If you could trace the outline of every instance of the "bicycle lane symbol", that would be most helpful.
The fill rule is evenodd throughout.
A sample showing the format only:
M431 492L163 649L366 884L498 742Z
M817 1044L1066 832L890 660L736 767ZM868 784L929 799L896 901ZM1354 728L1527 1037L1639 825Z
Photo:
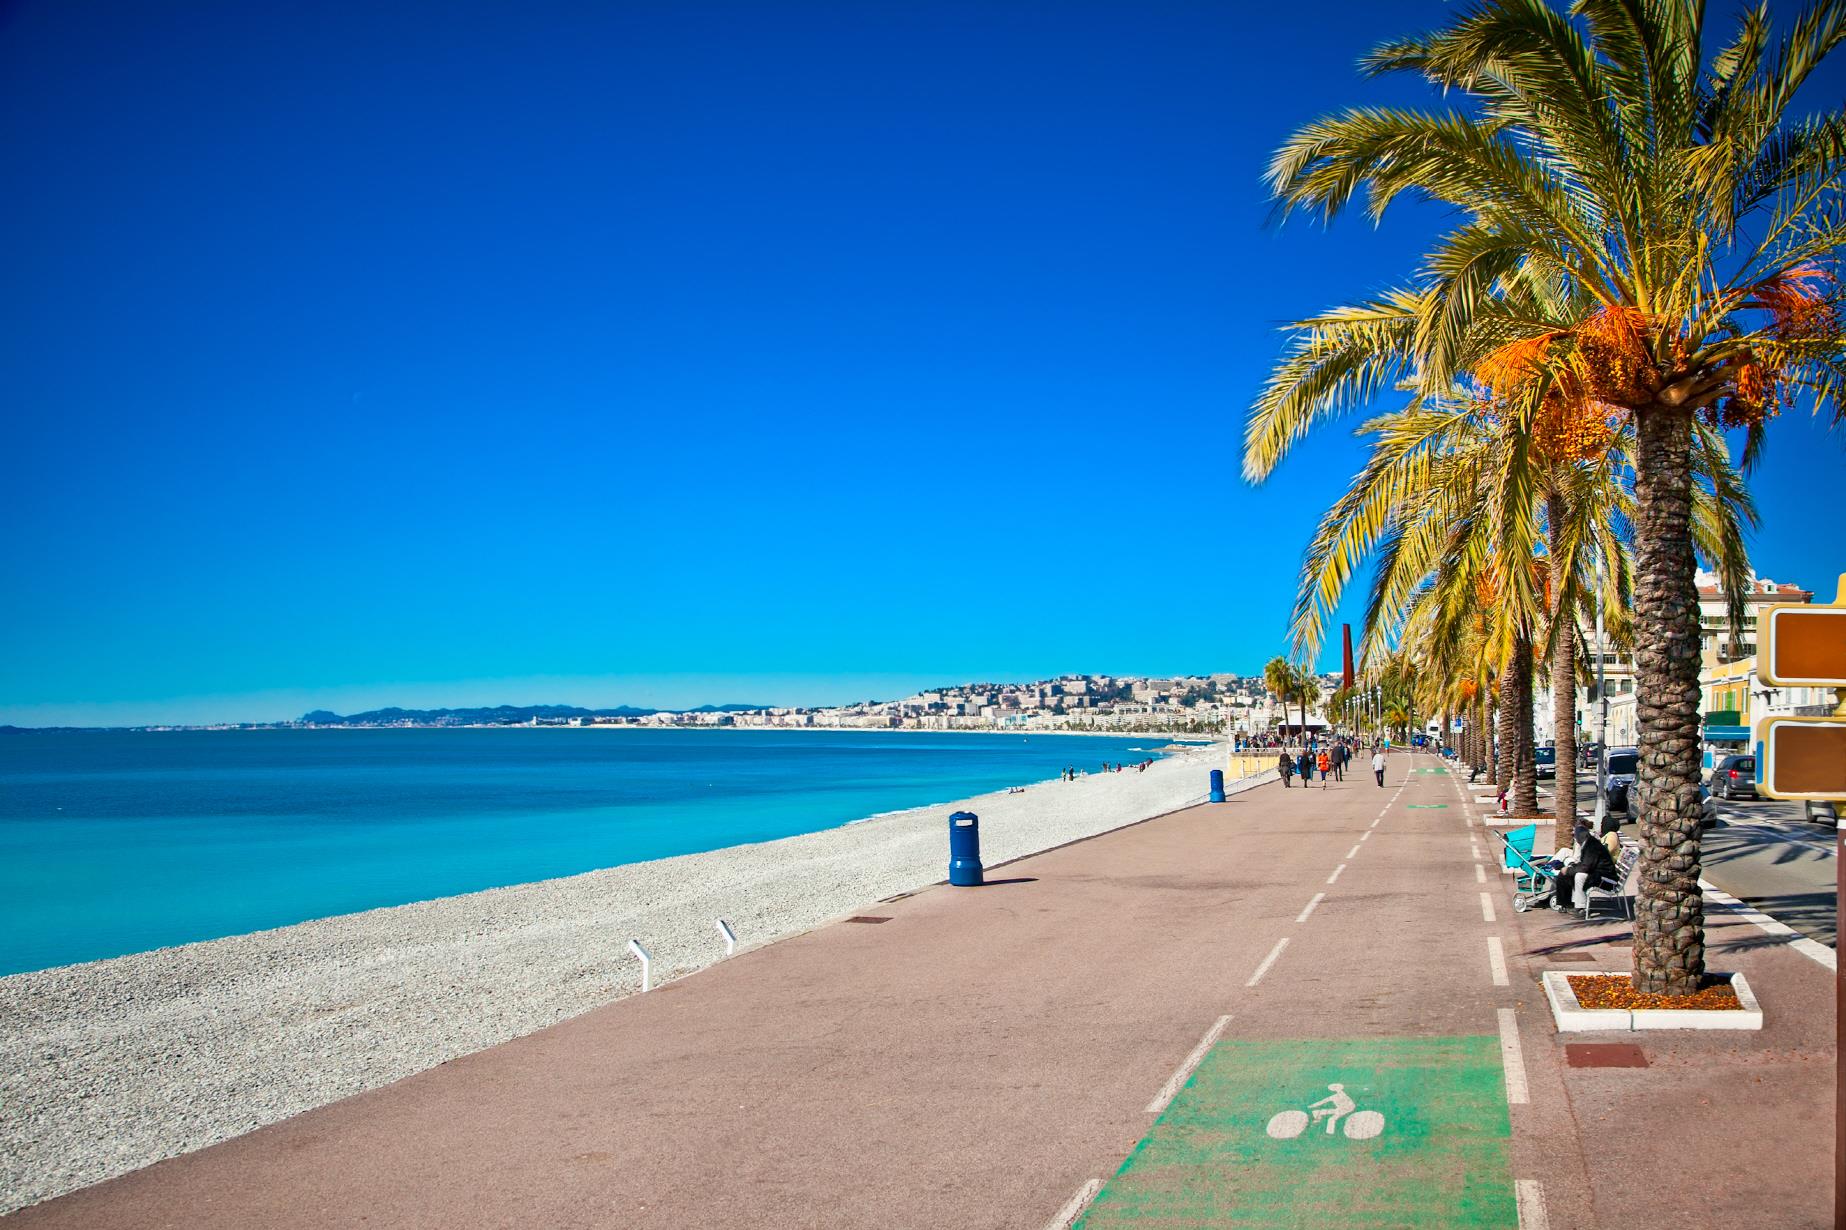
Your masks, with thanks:
M1272 1116L1266 1127L1266 1133L1271 1139L1283 1140L1298 1137L1312 1125L1325 1121L1325 1134L1333 1135L1343 1120L1343 1134L1347 1139L1356 1140L1372 1139L1381 1135L1385 1126L1385 1117L1377 1111L1356 1109L1356 1103L1346 1092L1343 1083L1328 1084L1329 1095L1308 1105L1304 1110L1284 1110Z
M1223 1039L1207 1054L1190 1080L1097 1194L1075 1230L1147 1230L1153 1224L1308 1230L1345 1227L1447 1227L1451 1230L1518 1230L1510 1163L1511 1128L1497 1034L1447 1037L1328 1039Z

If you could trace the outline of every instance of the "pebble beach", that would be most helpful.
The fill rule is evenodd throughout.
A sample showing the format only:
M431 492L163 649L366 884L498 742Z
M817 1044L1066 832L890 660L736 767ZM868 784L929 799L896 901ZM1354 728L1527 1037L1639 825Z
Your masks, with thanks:
M640 990L640 968L626 948L631 936L651 950L655 984L696 973L724 957L719 916L734 926L740 950L772 942L944 879L947 860L946 816L958 808L980 814L982 856L990 866L1203 801L1208 768L1224 765L1222 745L1186 747L1138 772L1099 774L880 815L826 831L314 921L273 930L0 978L0 1214L223 1140L556 1023Z

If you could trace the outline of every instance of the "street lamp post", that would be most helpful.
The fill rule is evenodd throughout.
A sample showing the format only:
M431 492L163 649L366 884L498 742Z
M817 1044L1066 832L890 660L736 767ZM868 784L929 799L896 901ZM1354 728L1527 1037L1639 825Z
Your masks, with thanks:
M1593 825L1598 833L1602 831L1607 814L1606 785L1608 700L1606 687L1603 594L1601 552L1599 548L1594 557L1596 584L1596 616L1597 699L1599 710L1598 743L1596 782L1597 797Z

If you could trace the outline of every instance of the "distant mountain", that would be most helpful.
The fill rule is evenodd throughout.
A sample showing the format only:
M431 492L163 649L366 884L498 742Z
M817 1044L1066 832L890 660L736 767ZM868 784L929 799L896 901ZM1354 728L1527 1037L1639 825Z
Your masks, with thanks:
M317 709L302 716L301 722L314 725L385 725L398 724L433 725L515 724L528 723L535 719L550 720L605 717L626 718L646 716L662 712L729 713L756 711L765 706L742 704L706 705L694 710L672 711L630 706L590 709L566 705L547 705L414 709L391 707L345 715Z

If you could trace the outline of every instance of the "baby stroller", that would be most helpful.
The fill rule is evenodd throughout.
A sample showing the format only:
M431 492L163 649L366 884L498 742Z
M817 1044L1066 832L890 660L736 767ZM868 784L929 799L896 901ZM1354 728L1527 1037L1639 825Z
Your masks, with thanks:
M1506 865L1512 869L1515 881L1513 903L1514 911L1523 912L1552 903L1556 891L1556 875L1549 860L1536 861L1532 856L1529 836L1524 843L1517 843L1502 836L1506 849ZM1522 837L1531 830L1520 830Z

